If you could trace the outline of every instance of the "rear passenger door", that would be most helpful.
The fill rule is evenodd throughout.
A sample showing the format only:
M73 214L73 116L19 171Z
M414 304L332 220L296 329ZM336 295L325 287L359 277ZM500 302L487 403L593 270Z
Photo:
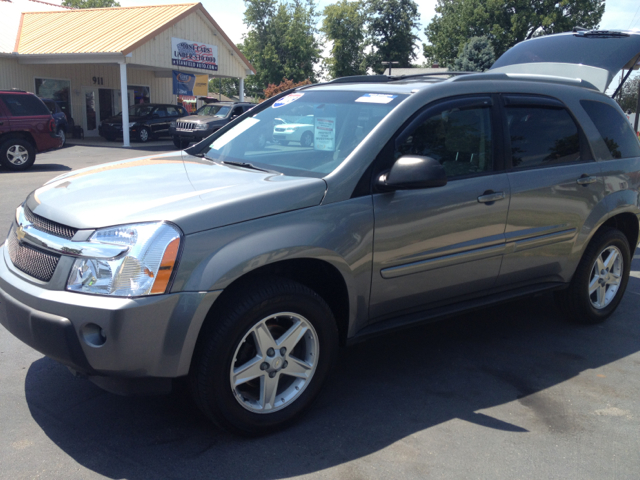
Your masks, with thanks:
M427 107L386 146L376 161L373 177L377 178L402 155L429 156L439 161L446 171L448 183L442 187L374 193L373 198L375 224L370 318L372 322L458 299L493 287L497 279L505 243L504 233L509 201L509 185L501 163L500 141L496 141L497 120L491 96L475 96L449 100Z
M585 222L603 195L603 183L599 164L595 162L583 132L565 105L556 99L543 96L503 95L503 114L506 143L508 175L511 192L511 198L505 235L507 244L497 285L523 286L529 283L564 282L570 279L581 252L574 251L574 246Z

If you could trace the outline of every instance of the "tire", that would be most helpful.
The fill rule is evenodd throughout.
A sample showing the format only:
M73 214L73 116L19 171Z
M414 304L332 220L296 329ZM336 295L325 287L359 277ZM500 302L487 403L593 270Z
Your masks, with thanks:
M278 142L280 145L285 146L289 144L289 141L285 140L278 140Z
M138 133L138 139L140 142L145 143L151 139L151 135L149 129L146 127L141 127Z
M173 142L175 147L181 150L187 148L190 142L185 140L182 140L178 137L174 136L173 138Z
M66 144L66 134L65 130L61 128L62 129L58 129L57 134L61 137L62 141L61 147L59 148L63 148Z
M300 416L317 397L336 359L338 344L338 332L332 312L323 299L307 287L288 279L271 278L247 286L213 318L205 326L200 335L189 374L192 394L200 409L217 425L231 432L243 435L263 434L286 426Z
M305 132L304 132L301 138L301 142L300 142L303 147L309 147L312 145L313 141L313 135L311 132L307 131Z
M24 171L30 168L35 161L36 153L34 146L29 141L22 138L16 138L7 140L0 145L0 164L5 168L12 171Z
M625 235L617 229L602 227L595 235L585 251L568 288L555 293L555 300L560 309L567 319L580 324L596 324L604 321L615 311L623 296L629 279L631 258L629 244Z

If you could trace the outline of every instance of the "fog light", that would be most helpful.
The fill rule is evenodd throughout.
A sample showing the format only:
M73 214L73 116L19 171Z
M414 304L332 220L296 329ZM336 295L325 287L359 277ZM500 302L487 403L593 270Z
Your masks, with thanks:
M89 345L93 347L100 347L105 344L107 338L105 332L100 326L90 323L83 326L80 331L82 339Z

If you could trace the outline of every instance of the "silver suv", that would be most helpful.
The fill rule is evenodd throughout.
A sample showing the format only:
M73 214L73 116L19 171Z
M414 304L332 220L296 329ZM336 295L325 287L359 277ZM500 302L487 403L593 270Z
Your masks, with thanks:
M640 51L640 34L615 32L578 32L531 39L506 52L489 72L451 77L359 77L299 88L259 105L188 150L87 168L59 176L33 192L17 210L15 221L0 254L0 322L19 339L106 389L117 393L166 392L174 378L188 376L195 400L206 415L222 427L244 434L261 433L290 423L315 400L340 347L374 335L521 296L553 291L567 317L580 323L600 323L612 314L624 295L639 231L640 145L618 105L603 93L619 68L633 66ZM313 142L262 143L282 118L313 117Z

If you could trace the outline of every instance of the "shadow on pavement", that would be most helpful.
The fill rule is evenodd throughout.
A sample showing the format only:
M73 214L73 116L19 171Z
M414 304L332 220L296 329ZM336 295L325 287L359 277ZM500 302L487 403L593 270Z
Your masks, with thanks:
M39 163L36 161L31 168L25 171L21 171L15 172L0 167L0 174L27 174L31 173L54 172L63 172L70 171L73 169L65 165L55 164Z
M587 328L563 323L548 295L478 311L443 322L385 335L342 351L340 362L319 401L299 423L284 431L254 440L231 436L210 425L183 392L164 397L130 398L106 394L86 381L73 378L65 368L46 358L33 362L26 377L26 397L32 416L54 443L81 465L109 478L234 478L269 479L308 474L370 455L412 434L457 418L488 428L526 434L517 417L510 424L477 411L517 400L559 431L569 434L578 427L578 419L556 420L564 408L540 392L568 380L589 369L597 368L637 352L640 348L640 322L633 321L640 302L640 279L631 277L626 296L615 315L605 324Z

